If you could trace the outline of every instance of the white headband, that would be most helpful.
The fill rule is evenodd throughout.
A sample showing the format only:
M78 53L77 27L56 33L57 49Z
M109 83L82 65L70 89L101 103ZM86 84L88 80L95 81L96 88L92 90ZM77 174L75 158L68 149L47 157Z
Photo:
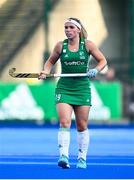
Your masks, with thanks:
M75 25L76 26L81 30L81 26L80 23L79 23L76 21L72 19L69 19L64 22L66 23L71 23Z

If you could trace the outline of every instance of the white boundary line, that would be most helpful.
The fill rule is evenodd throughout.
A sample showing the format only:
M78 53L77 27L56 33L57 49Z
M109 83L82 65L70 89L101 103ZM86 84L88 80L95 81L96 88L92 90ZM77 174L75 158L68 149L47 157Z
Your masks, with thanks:
M57 165L57 163L55 162L0 162L1 166L2 164L5 165L3 164L7 165L5 164L10 165L28 165L26 164L31 165L29 164L34 165L39 165L37 164L42 165ZM134 164L132 163L87 163L87 165L91 165L102 166L134 166ZM76 163L70 163L70 165L76 165Z
M39 155L33 154L35 155L0 155L0 159L8 159L6 158L11 159L27 159L25 158L30 159L53 159L57 158L58 160L59 156L47 155L49 156L43 155ZM95 156L89 156L91 157L87 158L87 160L100 159L106 159L104 160L113 159L127 159L125 160L130 159L134 159L134 155L132 158L132 156L128 157L130 156L125 157L127 156L116 156L118 157L112 156L97 156L93 157ZM73 159L77 159L77 155L76 157L72 157L69 159L75 160Z
M90 179L80 179L83 180L131 180L129 179L99 179L101 178L97 179L92 179L94 178ZM32 179L19 179L22 180L34 180ZM77 180L75 179L63 179L66 180ZM0 179L1 180L12 180L10 179ZM47 180L45 179L35 179L38 180ZM58 180L56 179L48 179L51 180ZM60 180L64 180L62 179L57 179ZM18 180L18 179L19 178L15 179ZM133 180L134 180L134 179L130 179Z

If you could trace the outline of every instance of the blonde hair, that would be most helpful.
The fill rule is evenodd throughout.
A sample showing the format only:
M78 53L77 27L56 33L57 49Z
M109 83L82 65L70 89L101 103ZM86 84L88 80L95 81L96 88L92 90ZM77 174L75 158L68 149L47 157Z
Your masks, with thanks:
M69 20L73 20L77 22L81 25L81 29L80 36L82 38L87 39L88 35L87 31L86 30L83 25L79 19L70 17Z

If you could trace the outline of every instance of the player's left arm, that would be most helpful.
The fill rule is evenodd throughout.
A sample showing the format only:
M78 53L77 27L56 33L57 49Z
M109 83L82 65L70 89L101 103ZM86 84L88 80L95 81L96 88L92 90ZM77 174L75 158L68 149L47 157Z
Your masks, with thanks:
M86 48L89 53L90 54L95 58L98 63L95 68L99 71L100 71L107 65L107 61L104 55L103 54L92 41L87 40L86 43Z

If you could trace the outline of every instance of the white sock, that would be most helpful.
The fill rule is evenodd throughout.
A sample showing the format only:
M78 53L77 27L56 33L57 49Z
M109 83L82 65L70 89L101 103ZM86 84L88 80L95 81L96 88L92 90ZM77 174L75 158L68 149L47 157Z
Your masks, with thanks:
M68 157L69 156L69 152L70 138L70 129L68 128L60 128L58 134L58 144L60 156L63 155L67 156Z
M77 136L78 138L78 151L79 149L78 156L78 160L80 158L84 158L82 159L86 160L87 153L89 144L89 130L87 129L81 132L78 132Z

